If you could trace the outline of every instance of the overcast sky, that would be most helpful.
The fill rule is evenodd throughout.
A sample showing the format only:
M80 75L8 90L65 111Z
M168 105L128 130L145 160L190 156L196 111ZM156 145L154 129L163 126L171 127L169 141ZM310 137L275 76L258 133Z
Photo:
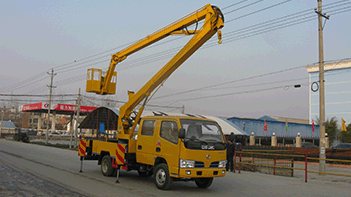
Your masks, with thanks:
M84 96L95 96L85 92L86 69L94 67L106 70L108 66L110 55L119 51L127 44L138 40L196 10L209 3L220 7L224 14L223 43L214 45L217 41L217 34L180 66L157 92L149 104L163 106L149 109L170 112L180 112L179 108L166 108L185 106L185 112L189 113L228 117L234 116L256 118L266 115L308 119L308 75L305 66L318 62L318 21L314 9L317 5L317 0L277 0L205 1L201 0L193 1L180 0L176 1L153 0L149 1L82 1L37 1L0 0L0 93L27 94L49 94L49 89L45 86L50 84L49 72L52 67L57 74L54 78L54 94L76 94L81 87ZM177 52L167 53L168 50L184 46L190 36L171 36L131 56L117 66L117 95L107 97L117 101L127 101L127 90L138 90ZM323 12L331 15L324 28L324 61L351 58L351 9L351 1L323 0ZM45 103L47 98L32 98L32 103L39 102L34 99L42 99ZM294 84L302 84L301 88L293 88ZM10 98L1 96L2 101ZM107 96L97 96L97 100Z

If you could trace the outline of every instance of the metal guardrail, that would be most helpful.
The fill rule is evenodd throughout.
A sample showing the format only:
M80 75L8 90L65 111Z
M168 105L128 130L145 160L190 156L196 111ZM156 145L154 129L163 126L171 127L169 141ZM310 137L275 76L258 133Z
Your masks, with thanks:
M336 162L342 162L351 164L351 160L329 159L325 159L310 157L309 158L306 150L305 155L286 154L283 152L294 152L287 150L241 150L235 152L234 161L234 173L236 170L237 163L239 166L238 170L240 174L243 164L247 165L273 168L273 175L279 174L285 172L276 172L276 169L286 169L291 170L291 176L293 176L293 170L305 170L305 182L307 182L307 173L314 173L332 175L338 176L351 177L351 175L347 174L331 173L327 172L323 172L308 170L307 166L309 160L318 160L316 161L322 160ZM299 157L304 159L305 168L300 168L294 167L294 160ZM278 163L290 164L288 163L291 162L291 167L285 166L279 166ZM258 163L253 163L256 162L273 162L273 165ZM275 152L273 153L267 153L265 152ZM279 157L282 159L277 159Z

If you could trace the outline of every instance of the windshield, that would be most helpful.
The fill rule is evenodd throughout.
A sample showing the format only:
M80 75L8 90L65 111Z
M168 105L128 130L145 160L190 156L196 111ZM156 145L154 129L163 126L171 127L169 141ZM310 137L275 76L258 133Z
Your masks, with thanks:
M182 119L180 121L181 125L185 130L185 136L184 143L186 148L193 149L219 150L224 150L225 148L224 138L221 130L219 126L216 122L202 120Z

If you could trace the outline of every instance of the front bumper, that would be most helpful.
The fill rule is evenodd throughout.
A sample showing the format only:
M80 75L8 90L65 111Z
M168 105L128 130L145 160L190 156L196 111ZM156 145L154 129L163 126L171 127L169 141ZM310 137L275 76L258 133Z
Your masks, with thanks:
M224 168L181 168L179 171L179 178L202 178L219 177L224 177L226 173L226 169Z

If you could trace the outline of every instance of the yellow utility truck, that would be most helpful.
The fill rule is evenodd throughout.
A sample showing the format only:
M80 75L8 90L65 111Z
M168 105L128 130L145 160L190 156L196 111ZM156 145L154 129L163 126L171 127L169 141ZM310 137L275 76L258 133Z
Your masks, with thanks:
M221 29L224 25L224 16L218 7L209 4L153 33L120 51L112 55L108 71L103 72L99 69L88 69L88 74L86 91L103 95L108 94L115 94L117 73L114 71L117 64L124 60L130 55L146 47L171 35L180 34L193 36L183 48L164 66L136 93L128 91L129 99L119 110L116 139L110 139L106 136L104 140L81 139L78 153L82 160L98 160L103 175L108 176L117 175L117 182L120 169L128 170L136 170L142 176L154 176L156 186L160 189L169 189L173 181L185 181L194 180L199 188L206 188L210 186L214 177L223 177L226 173L226 148L225 139L220 127L215 121L198 116L169 116L165 114L154 116L141 116L145 106L151 98L151 93L156 89L185 61L208 40L217 32L220 45L221 41ZM202 27L198 27L198 23L204 19ZM195 30L187 30L191 25L195 26ZM136 109L140 103L142 105Z

